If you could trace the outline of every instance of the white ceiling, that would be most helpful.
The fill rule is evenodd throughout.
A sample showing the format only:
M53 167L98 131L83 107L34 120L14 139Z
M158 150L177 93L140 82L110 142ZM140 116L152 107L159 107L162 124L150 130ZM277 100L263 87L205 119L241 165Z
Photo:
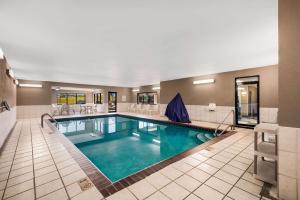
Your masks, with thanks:
M167 80L239 69L269 65L278 63L278 23L277 0L21 0L0 0L0 46L4 52L17 77L23 79L57 81L77 83L112 85L131 87L158 83L163 80Z

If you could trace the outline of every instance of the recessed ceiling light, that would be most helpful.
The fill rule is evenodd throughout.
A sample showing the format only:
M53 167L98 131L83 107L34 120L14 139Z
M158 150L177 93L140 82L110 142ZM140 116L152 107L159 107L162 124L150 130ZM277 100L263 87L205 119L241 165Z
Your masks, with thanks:
M19 84L20 87L28 87L37 88L41 88L42 86L42 84Z
M203 84L214 83L215 81L215 79L203 79L205 80L201 80L193 81L193 84Z
M160 90L160 87L158 86L156 87L151 88L154 90Z
M132 89L133 92L139 92L141 90L137 89Z

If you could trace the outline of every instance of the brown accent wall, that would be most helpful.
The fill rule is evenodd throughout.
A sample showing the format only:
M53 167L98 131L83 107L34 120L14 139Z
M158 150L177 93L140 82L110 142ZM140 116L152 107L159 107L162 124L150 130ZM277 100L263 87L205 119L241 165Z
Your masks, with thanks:
M275 66L270 66L227 72L209 75L187 78L160 82L161 89L160 93L161 93L160 99L162 104L167 104L176 94L178 91L182 96L185 104L194 105L207 105L212 102L217 104L219 106L234 106L235 102L235 77L251 76L256 75L260 75L260 107L271 107L275 108L278 107L278 65L273 65ZM193 80L206 79L215 78L215 83L213 84L193 85Z
M57 91L51 89L52 86L70 87L83 88L90 88L101 89L101 92L104 93L104 103L108 102L107 101L107 91L117 92L118 98L118 102L127 103L131 101L132 96L131 88L119 87L113 87L97 85L90 85L76 84L66 83L52 82L42 81L44 82L37 81L23 80L19 80L20 83L39 83L43 85L43 88L33 88L17 87L17 106L26 105L49 105L56 102L56 97ZM87 103L93 103L92 93L87 93ZM126 95L126 101L122 102L122 95ZM76 91L68 91L71 93ZM61 93L64 91L60 91Z
M145 85L147 86L143 86L139 87L139 90L141 91L137 92L132 92L132 97L131 102L136 103L137 103L137 95L138 93L149 92L156 92L158 97L157 98L158 105L160 102L160 90L153 90L152 88L156 86L159 86L157 85Z
M0 102L4 100L8 102L9 106L12 107L16 106L16 86L14 83L13 79L8 76L6 70L8 67L8 65L6 59L0 59Z
M300 111L300 36L300 0L279 0L279 123L281 126L294 127L300 128L300 119L299 115Z

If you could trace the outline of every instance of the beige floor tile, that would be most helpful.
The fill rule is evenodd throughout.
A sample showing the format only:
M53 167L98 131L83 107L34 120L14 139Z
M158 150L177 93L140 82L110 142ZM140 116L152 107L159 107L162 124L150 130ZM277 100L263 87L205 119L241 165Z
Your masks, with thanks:
M199 169L195 168L190 171L186 173L188 174L186 175L192 176L190 177L194 178L199 181L203 183L204 182L208 179L211 175Z
M7 166L11 166L12 165L12 161L7 161L9 162L0 162L0 168L7 167Z
M263 186L263 182L259 180L254 178L253 175L253 174L246 172L242 177L242 179L246 180L259 186Z
M4 181L4 180L8 179L9 173L7 172L8 173L4 173L0 174L0 181Z
M248 170L247 169L249 166L250 165L239 162L235 160L233 160L228 163L228 164L240 169L246 171L244 170Z
M68 166L75 164L78 164L73 160L75 159L70 158L72 159L69 159L59 163L57 163L57 167L58 169L62 169Z
M56 165L52 165L50 166L36 170L35 171L35 176L38 177L49 173L55 171L57 171L56 167L54 166Z
M34 194L34 189L30 189L32 190L28 190L26 191L11 197L5 200L33 200L35 199Z
M212 156L216 154L205 149L203 151L202 149L199 153L204 156L210 158L208 157L212 157Z
M228 165L226 165L221 169L224 171L239 177L243 175L244 171L242 170L227 164Z
M253 160L248 159L240 156L238 156L235 158L233 159L235 160L242 163L250 165L251 163L252 165Z
M144 199L154 193L155 193L156 189L155 187L154 187L144 179L128 187L129 190L139 199Z
M239 156L245 158L252 160L254 159L253 157L253 153L252 155L250 154L244 153L240 153Z
M159 173L163 174L163 175L172 180L174 180L183 174L182 172L170 166L168 166L159 171Z
M0 175L2 173L6 173L10 171L11 167L12 166L8 166L0 168Z
M238 188L234 187L228 194L229 197L235 200L258 200L261 199L253 195Z
M166 177L158 172L155 173L147 177L146 178L147 181L157 189L160 189L172 181Z
M213 177L212 177L206 181L205 184L218 191L225 195L229 192L228 191L232 188L232 184L231 186L230 184L223 181L217 178Z
M47 161L52 159L51 155L47 155L49 156L45 156L34 159L34 164L36 164Z
M128 189L124 189L120 191L116 193L115 193L112 195L106 198L106 200L122 200L120 199L125 200L137 200L131 192L130 193Z
M25 167L33 165L32 160L33 159L22 162L14 164L13 163L12 170L14 170L19 169Z
M226 163L230 161L232 159L230 158L224 157L220 155L216 155L212 157L214 159L221 162Z
M9 179L10 178L11 178L22 175L29 172L33 171L33 166L26 166L28 167L24 167L16 170L12 170L10 173Z
M71 165L62 169L59 170L59 173L62 175L60 176L65 176L72 173L77 171L81 169L79 165L78 164L74 164L72 165Z
M195 179L187 175L184 175L175 180L176 183L191 192L193 191L201 185L202 183Z
M38 199L39 200L67 200L68 198L67 194L64 188L57 190L46 195Z
M240 179L235 186L248 192L259 197L260 196L261 188L261 187L257 185L242 179Z
M198 160L192 157L189 157L182 159L182 161L194 167L199 166L197 165L201 164L201 161Z
M200 198L193 194L191 194L184 200L202 200Z
M201 186L193 193L202 199L205 200L221 200L224 196L224 195L213 189L208 186L204 185Z
M228 158L233 159L236 155L233 154L228 152L223 151L219 153L216 155L220 155L220 156Z
M59 189L64 187L61 180L60 179L56 179L58 180L55 180L51 182L49 182L40 186L36 187L36 194L37 198L39 198L55 191Z
M50 154L50 153L48 150L47 152L37 153L33 155L33 158L36 159L42 157L51 155Z
M212 166L219 169L225 165L223 162L218 161L211 158L207 160L206 159L205 163L210 165L211 166Z
M222 200L233 200L227 196Z
M67 186L66 190L67 188L67 192L71 198L77 195L82 192L82 191L78 183L76 182L72 184L68 186Z
M206 172L207 173L211 174L211 175L215 174L218 170L219 169L205 163L203 163L198 166L197 167L198 169L202 169L201 170Z
M96 187L93 187L89 189L84 191L72 198L72 200L99 200L103 199L103 198L102 194L98 191Z
M5 186L6 188L7 180L3 180L5 181L0 181L0 190L4 190Z
M15 159L24 158L22 157L32 156L32 152L25 152L27 153L23 153L21 154L15 155Z
M193 154L190 156L202 162L206 161L208 158L204 156L199 153L194 153L196 154Z
M67 153L66 153L63 155L58 157L54 157L55 164L56 163L60 163L68 159L71 159L73 157Z
M34 167L35 171L36 170L50 166L54 164L53 160L49 159L51 160L49 160L35 164Z
M32 155L21 158L17 159L15 158L13 163L16 164L31 160L32 160L32 156L30 156Z
M50 182L59 178L60 178L60 177L57 171L53 171L53 172L37 177L35 179L36 186L38 186L44 184L48 182Z
M224 181L233 185L238 181L239 177L236 176L226 172L222 170L221 170L217 172L214 176Z
M87 176L82 170L78 170L80 171L77 171L66 176L62 177L63 181L65 185L69 185L82 179L87 177Z
M33 179L33 172L32 171L25 174L18 176L8 179L7 187L9 187L23 182Z
M184 173L192 169L194 167L182 161L178 161L174 163L171 165L171 166L180 171L184 172Z
M161 192L157 191L157 192L153 194L149 197L145 200L169 200L169 198L168 198L163 194Z
M4 198L7 198L23 192L30 189L34 187L33 182L33 180L29 180L19 184L6 188L4 196Z
M161 189L161 192L168 197L173 200L181 200L188 196L190 193L190 192L177 184L173 182L169 184L168 185Z

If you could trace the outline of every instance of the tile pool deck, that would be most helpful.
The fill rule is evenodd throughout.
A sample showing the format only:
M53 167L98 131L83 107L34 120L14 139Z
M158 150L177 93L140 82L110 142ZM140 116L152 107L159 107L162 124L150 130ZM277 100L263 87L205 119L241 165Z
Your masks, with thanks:
M253 159L253 139L252 130L242 129L236 129L237 133L230 136L200 151L180 160L113 194L105 198L108 200L131 200L140 199L157 200L172 199L176 200L183 199L191 200L202 199L209 199L213 200L222 199L263 199L259 194L263 183L253 178L251 174ZM12 133L8 139L0 155L0 198L5 199L90 199L104 199L103 196L91 182L91 187L82 190L78 182L84 179L89 180L88 175L84 172L76 161L62 143L58 135L51 133L52 131L47 125L43 130L40 126L40 119L27 119L18 121ZM216 126L217 125L198 121L196 125Z

